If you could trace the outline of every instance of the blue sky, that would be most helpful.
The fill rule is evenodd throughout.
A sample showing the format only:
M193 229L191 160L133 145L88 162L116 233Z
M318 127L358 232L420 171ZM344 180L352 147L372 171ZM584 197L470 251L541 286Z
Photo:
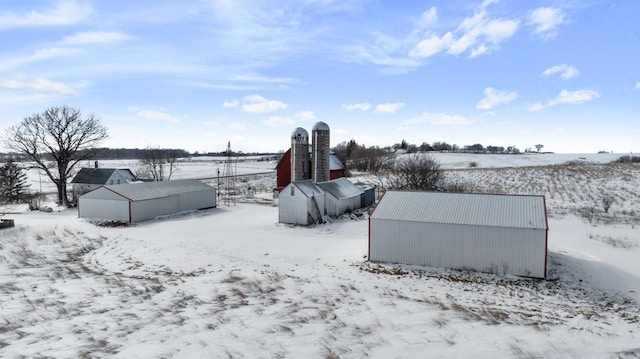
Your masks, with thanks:
M287 149L291 131L300 125L310 131L316 121L325 121L331 128L332 146L352 138L366 145L389 145L405 140L412 143L443 141L463 145L516 146L522 150L541 143L546 151L579 153L600 151L640 152L640 1L571 0L543 1L497 0L472 1L276 0L251 1L213 0L175 1L52 0L46 1L1 0L0 5L0 127L4 128L51 106L68 105L97 115L110 132L106 147L164 147L203 152L224 150L228 140L234 150L266 152Z

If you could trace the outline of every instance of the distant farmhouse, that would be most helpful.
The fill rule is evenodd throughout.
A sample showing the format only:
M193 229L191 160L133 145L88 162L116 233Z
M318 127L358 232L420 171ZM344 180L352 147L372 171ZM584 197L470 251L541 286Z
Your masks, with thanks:
M198 180L175 180L169 181L146 182L116 185L104 185L84 194L79 197L78 208L78 217L83 218L105 220L132 223L152 219L162 215L168 215L185 211L204 209L216 207L216 189Z
M291 147L278 165L277 191L279 189L279 223L306 225L322 223L327 221L329 217L338 217L345 213L373 204L373 188L363 188L357 186L344 177L344 167L330 150L330 128L325 122L319 122L314 125L312 132L312 142L310 146L308 132L302 128L296 128L293 132L291 138Z
M369 217L369 260L375 261L458 269L468 269L484 272L539 278L547 278L547 242L548 226L544 196L447 193L443 192L419 192L387 191Z
M77 203L78 197L85 193L86 193L103 185L116 185L129 183L137 179L130 169L102 168L98 168L97 162L95 168L82 168L71 181L72 187L72 195L73 203Z

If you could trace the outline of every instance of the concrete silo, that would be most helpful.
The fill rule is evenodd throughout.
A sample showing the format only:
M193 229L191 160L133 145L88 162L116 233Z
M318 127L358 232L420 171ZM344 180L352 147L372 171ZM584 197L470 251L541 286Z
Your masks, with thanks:
M309 137L308 133L305 129L298 127L293 132L291 138L291 181L297 181L311 178L308 147L309 141Z
M323 122L317 122L312 129L312 178L315 183L330 181L330 130L328 125Z

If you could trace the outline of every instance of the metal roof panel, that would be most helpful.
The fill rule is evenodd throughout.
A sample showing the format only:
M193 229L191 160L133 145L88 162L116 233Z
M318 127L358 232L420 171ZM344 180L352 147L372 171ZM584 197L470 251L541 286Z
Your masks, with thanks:
M487 226L537 229L547 229L546 213L544 196L526 195L470 194L438 192L420 192L388 191L382 198L370 218L451 224L457 224Z

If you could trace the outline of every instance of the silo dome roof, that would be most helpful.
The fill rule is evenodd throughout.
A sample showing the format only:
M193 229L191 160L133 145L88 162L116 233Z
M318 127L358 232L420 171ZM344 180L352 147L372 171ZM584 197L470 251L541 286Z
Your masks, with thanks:
M303 137L307 138L309 137L308 133L305 129L301 127L297 127L292 133L291 137L294 138Z
M328 125L324 122L320 121L313 126L313 131L329 131L330 129Z

